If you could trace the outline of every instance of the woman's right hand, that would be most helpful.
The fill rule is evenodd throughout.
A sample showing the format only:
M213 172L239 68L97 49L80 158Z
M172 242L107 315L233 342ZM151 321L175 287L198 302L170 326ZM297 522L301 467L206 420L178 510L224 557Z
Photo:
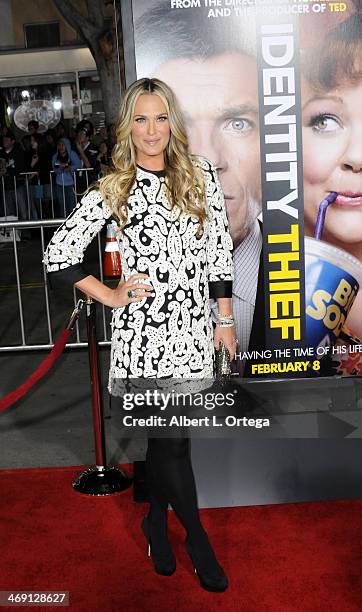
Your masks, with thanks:
M152 285L150 283L142 282L150 278L148 275L140 273L132 274L127 281L120 281L117 287L112 292L110 302L108 305L112 308L116 308L128 305L129 304L139 302L145 298L154 296ZM128 292L133 291L133 297L129 297Z

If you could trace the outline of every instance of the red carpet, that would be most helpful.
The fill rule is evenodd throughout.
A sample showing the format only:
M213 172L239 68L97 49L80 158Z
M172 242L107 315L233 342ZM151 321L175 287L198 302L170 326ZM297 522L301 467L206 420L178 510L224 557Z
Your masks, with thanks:
M79 612L208 611L220 610L249 612L360 612L362 597L361 581L362 569L362 500L274 505L201 511L204 524L230 580L230 588L223 594L212 594L201 589L183 545L183 531L172 512L170 519L171 537L178 563L177 572L171 577L160 577L153 572L152 563L145 555L145 541L138 527L147 506L132 503L130 489L118 495L102 498L84 496L73 491L71 481L81 468L15 470L0 472L1 500L1 571L0 590L70 590L70 608L58 608ZM56 610L54 606L42 610Z

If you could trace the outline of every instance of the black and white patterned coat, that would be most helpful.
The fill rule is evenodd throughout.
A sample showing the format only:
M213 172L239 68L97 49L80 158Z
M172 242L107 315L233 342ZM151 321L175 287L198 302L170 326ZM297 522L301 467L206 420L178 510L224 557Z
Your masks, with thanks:
M180 212L178 208L171 209L165 183L164 173L148 171L138 167L136 179L128 200L128 222L119 237L119 246L125 280L135 272L148 273L156 296L113 310L111 360L109 377L111 390L112 380L132 377L159 378L164 377L185 378L211 378L213 374L213 331L208 297L231 297L233 275L232 246L221 188L214 167L204 158L194 157L192 162L202 168L205 178L208 218L202 236L196 237L197 219ZM54 275L67 276L70 285L88 275L81 266L85 249L111 216L110 208L103 203L99 191L93 190L85 196L60 228L55 233L46 250L44 260L48 272Z

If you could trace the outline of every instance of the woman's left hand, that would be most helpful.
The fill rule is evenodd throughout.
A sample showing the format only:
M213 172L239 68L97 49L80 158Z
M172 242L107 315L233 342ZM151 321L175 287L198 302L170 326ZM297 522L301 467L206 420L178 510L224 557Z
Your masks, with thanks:
M235 326L226 327L222 327L217 324L214 333L214 345L216 349L219 349L219 344L222 340L230 354L230 358L231 362L235 357L235 354L237 346L236 334L235 330Z

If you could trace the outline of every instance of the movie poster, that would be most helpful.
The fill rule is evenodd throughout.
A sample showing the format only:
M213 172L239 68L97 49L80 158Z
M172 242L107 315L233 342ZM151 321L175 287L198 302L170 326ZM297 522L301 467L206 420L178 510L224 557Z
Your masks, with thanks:
M235 367L240 376L251 378L279 378L362 374L362 364L362 45L361 8L359 0L343 2L296 0L132 0L137 77L158 77L170 85L178 98L188 131L191 153L205 156L216 166L223 189L234 249L235 274L233 304L239 346Z

